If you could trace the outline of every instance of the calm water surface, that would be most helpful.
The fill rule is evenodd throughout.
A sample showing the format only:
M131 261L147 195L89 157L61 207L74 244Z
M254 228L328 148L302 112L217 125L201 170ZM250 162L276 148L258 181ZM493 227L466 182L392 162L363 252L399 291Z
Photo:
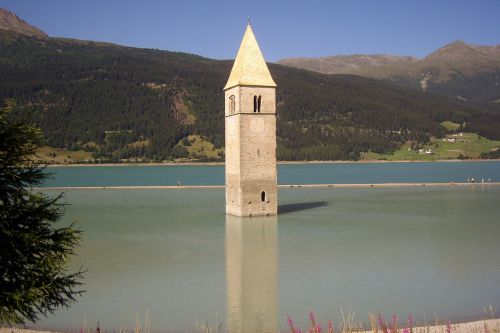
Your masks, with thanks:
M500 161L476 161L472 162L394 163L348 163L326 164L292 164L278 165L278 184L367 183L402 182L465 182L467 178L474 178L478 181L482 178L500 182ZM176 185L179 179L183 185L224 185L224 166L103 166L99 167L56 167L48 169L54 173L54 179L47 181L44 186L122 186L159 185Z
M316 311L322 321L340 319L340 307L354 309L359 320L367 321L368 312L396 313L402 318L411 312L416 319L433 318L435 313L442 319L457 320L480 316L485 304L500 308L500 218L500 186L479 185L471 188L439 187L433 188L309 189L284 189L279 191L281 215L274 218L249 219L227 218L224 214L224 190L66 190L66 199L71 203L64 217L66 223L77 219L85 234L83 243L72 263L73 267L83 266L88 269L85 278L87 293L70 310L62 310L37 324L41 328L71 329L76 332L83 318L93 328L98 321L109 332L125 326L131 328L137 312L143 316L149 308L152 332L194 332L196 319L214 324L221 320L226 321L231 332L267 332L286 327L286 313L304 326L310 309ZM498 165L486 163L480 167L493 172ZM400 168L413 167L409 164L399 164ZM376 168L385 168L387 164L376 164ZM132 168L117 168L132 173ZM162 168L147 168L151 173Z

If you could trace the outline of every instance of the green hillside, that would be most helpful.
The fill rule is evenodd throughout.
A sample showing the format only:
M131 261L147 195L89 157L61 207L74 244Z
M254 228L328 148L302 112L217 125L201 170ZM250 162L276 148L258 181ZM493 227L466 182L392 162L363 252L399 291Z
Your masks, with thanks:
M427 144L406 144L402 146L397 150L391 154L379 154L371 152L362 152L362 159L369 160L382 160L397 161L401 160L418 161L433 161L443 159L476 159L480 158L486 154L496 154L491 157L498 156L500 145L500 141L490 140L473 133L459 132L454 134L449 134L444 138L438 139L433 137Z
M85 151L101 161L144 160L154 161L193 158L200 160L223 160L224 129L222 89L228 76L232 62L212 60L189 54L127 47L104 43L64 39L38 39L0 30L0 104L11 98L17 105L11 116L35 123L43 129L47 146L75 151ZM461 124L460 131L476 133L490 139L500 139L500 113L492 111L480 104L471 104L452 98L424 93L388 82L347 75L325 75L278 65L270 64L270 70L277 84L278 140L278 158L284 160L359 159L362 151L389 155L408 142L429 143L431 137L442 138L447 132L440 122L447 121ZM195 137L204 139L206 148L184 146Z

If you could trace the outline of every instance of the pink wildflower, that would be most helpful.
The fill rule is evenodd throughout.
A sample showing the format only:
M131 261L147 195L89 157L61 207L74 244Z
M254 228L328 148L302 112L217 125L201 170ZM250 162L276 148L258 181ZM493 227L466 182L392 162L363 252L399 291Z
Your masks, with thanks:
M293 333L297 333L294 326L294 322L293 321L289 315L287 315L287 323L289 327L291 332Z
M409 332L407 333L413 333L413 325L414 323L413 318L411 314L408 314L408 320Z
M378 319L379 325L381 326L385 325L385 323L384 318L380 315L379 314Z
M312 311L310 311L309 316L309 318L311 322L311 331L315 333L317 333L317 329L316 316Z
M333 321L329 321L328 324L328 333L333 333L334 331Z
M390 326L391 330L391 333L397 333L398 329L398 322L397 324L398 319L396 315L394 313L392 317L391 328Z
M378 319L379 323L379 325L383 333L388 333L387 327L384 319L382 315L379 315Z

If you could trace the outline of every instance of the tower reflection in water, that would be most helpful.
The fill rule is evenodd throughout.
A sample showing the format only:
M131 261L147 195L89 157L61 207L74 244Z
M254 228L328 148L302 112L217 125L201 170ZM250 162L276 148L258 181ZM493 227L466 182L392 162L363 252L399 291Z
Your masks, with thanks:
M270 332L276 332L278 327L277 320L277 277L278 267L277 216L244 218L226 215L226 269L227 291L227 327L229 333Z

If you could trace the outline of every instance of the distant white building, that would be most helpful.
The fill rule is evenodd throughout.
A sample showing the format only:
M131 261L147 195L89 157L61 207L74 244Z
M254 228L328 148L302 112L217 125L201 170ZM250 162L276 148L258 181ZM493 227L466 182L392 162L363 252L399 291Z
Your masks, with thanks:
M429 149L419 149L418 152L420 154L424 154L431 155L435 153L432 149L428 148Z

